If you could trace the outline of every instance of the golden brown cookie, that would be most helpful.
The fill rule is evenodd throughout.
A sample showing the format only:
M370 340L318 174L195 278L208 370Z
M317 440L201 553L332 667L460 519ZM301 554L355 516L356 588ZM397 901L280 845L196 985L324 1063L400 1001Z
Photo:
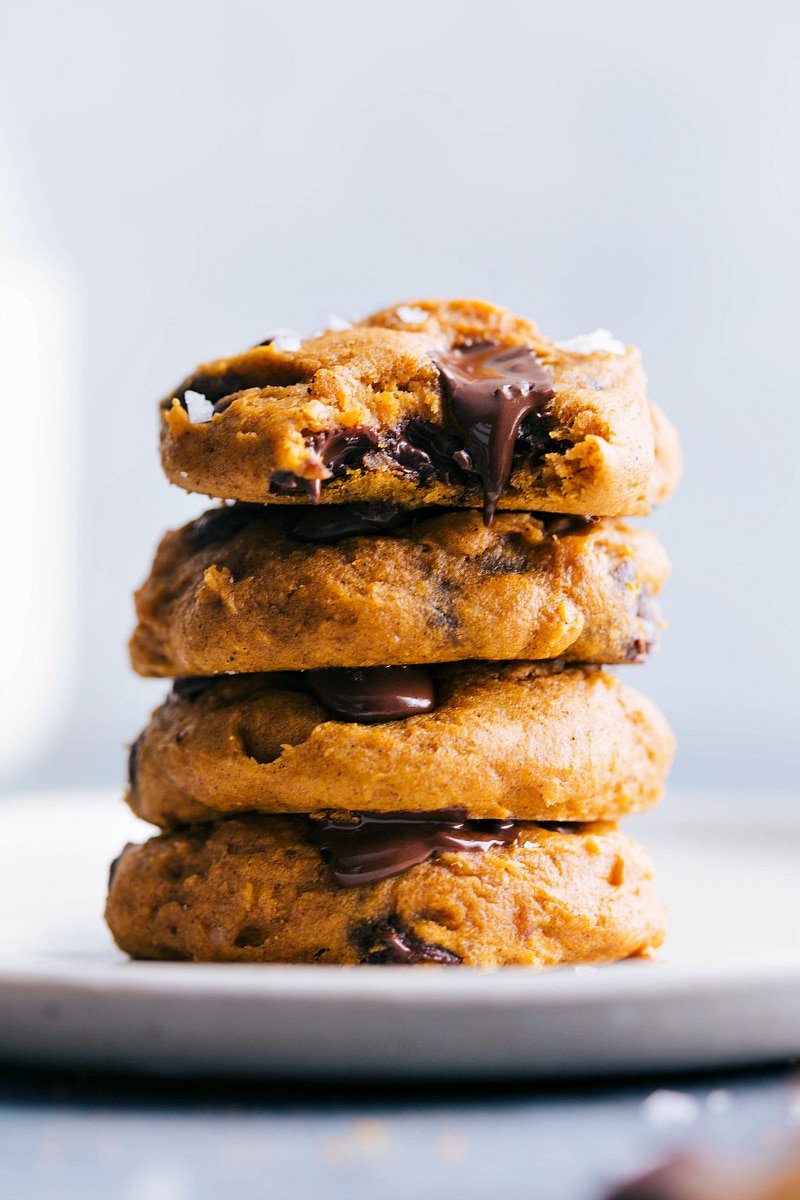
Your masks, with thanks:
M614 516L646 513L675 486L679 470L674 431L648 404L638 350L605 338L558 344L544 337L533 323L499 307L477 300L432 300L388 309L347 330L327 332L301 342L277 337L247 351L200 366L162 403L161 458L169 479L185 489L223 498L272 503L313 497L327 502L386 501L406 506L438 504L451 506L520 509ZM485 412L474 406L476 387L488 385L482 403L492 408L490 440ZM657 460L655 431L673 447Z
M391 877L363 886L343 887L309 834L310 822L302 818L250 816L156 837L142 846L128 846L114 867L105 916L122 950L138 958L303 963L437 962L489 967L515 963L535 966L608 961L645 953L663 939L664 912L653 885L651 866L643 848L611 824L591 825L565 833L521 824L514 842L481 851L445 851Z
M617 663L642 659L655 637L661 616L653 599L666 579L670 564L654 533L615 520L592 522L567 517L540 519L528 513L499 513L488 530L475 510L404 511L391 506L348 506L284 509L239 505L213 511L162 539L150 577L135 596L139 622L130 644L133 663L139 674L168 676L485 659L543 659L563 657L573 661Z
M321 703L314 675L257 675L181 681L132 748L129 802L137 814L161 827L250 810L272 813L306 813L333 808L383 812L464 808L470 817L560 821L608 819L653 806L661 794L673 753L673 736L653 701L601 670L530 664L472 664L428 667L436 703L431 711L377 724L364 724L331 715L329 692Z

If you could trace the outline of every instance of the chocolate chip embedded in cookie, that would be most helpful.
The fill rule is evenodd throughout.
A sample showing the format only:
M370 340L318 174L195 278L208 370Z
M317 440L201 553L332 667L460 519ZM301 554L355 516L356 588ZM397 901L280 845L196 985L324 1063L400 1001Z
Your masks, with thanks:
M512 841L483 849L439 850L416 865L363 886L341 887L321 849L314 844L306 818L248 816L158 837L123 852L110 887L106 917L119 946L134 957L206 961L436 964L486 966L602 962L644 953L662 941L665 915L652 883L652 870L644 849L610 824L590 825L565 833L520 823Z
M199 693L180 686L156 712L138 744L135 782L127 798L136 814L162 827L246 811L308 813L340 808L389 813L463 808L470 818L563 821L609 819L656 804L671 762L674 741L664 718L650 700L602 670L527 663L503 664L459 664L409 670L410 678L397 680L403 668L355 670L348 698L344 671L337 671L333 690L323 672L228 676L213 681ZM387 715L387 694L395 705Z
M131 644L132 661L139 674L172 676L487 659L542 659L562 657L575 661L621 663L641 658L655 641L661 620L655 599L668 574L669 562L654 534L618 521L500 512L488 530L475 510L403 510L375 505L276 510L259 504L216 509L162 540L150 577L136 595L138 623Z
M243 353L198 367L162 404L162 461L169 479L185 489L228 499L276 503L297 501L389 501L405 507L434 504L483 508L488 522L496 507L616 516L645 513L676 483L679 465L674 453L658 455L655 435L674 443L674 432L649 406L638 351L609 338L558 344L544 337L533 323L484 301L452 300L396 306L345 330L331 331L304 341L269 340Z

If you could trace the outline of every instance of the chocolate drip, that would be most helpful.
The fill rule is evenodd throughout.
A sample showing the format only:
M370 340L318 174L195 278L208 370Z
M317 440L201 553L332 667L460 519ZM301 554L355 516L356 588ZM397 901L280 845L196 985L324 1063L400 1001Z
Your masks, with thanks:
M363 886L393 876L429 859L438 851L485 851L495 846L512 844L518 836L518 825L515 821L467 820L465 809L453 808L429 812L351 813L338 819L335 815L310 819L311 838L331 865L337 883L345 887Z
M434 355L434 361L440 373L446 416L463 441L463 449L455 452L454 461L464 470L477 474L482 479L484 490L484 522L489 525L511 473L516 441L523 421L532 417L536 419L527 432L533 450L544 451L552 424L543 408L555 395L552 376L531 348L502 346L485 342Z
M361 951L364 962L372 964L406 964L435 963L456 966L461 960L459 956L441 946L424 942L408 931L401 928L396 918L392 917L387 920L359 927L351 938Z
M312 693L332 714L345 720L365 724L381 723L431 711L435 706L435 694L432 673L424 667L412 666L349 669L342 668L311 670L297 673L297 681Z

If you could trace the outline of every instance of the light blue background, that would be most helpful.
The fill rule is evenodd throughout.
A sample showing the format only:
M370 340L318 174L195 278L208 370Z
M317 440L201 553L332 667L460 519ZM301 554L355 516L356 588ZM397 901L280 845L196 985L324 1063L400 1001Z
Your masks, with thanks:
M654 663L627 673L661 702L679 734L678 781L790 789L796 782L798 711L798 489L800 300L798 290L799 9L776 3L392 3L284 3L74 0L70 3L5 2L2 17L3 192L9 197L5 240L16 256L45 257L68 279L75 294L78 374L72 410L80 449L77 494L62 497L78 513L78 621L64 622L77 662L64 708L36 758L5 785L115 781L123 775L123 743L134 737L164 687L135 679L126 663L125 640L132 622L131 589L144 577L159 533L203 508L163 480L156 453L156 399L200 359L246 346L277 325L313 330L332 312L347 316L427 294L486 296L537 318L544 330L560 338L603 325L642 346L653 392L682 429L687 473L678 498L654 519L676 564L666 603L671 628ZM24 520L24 496L4 496L2 521ZM53 585L44 560L34 588Z

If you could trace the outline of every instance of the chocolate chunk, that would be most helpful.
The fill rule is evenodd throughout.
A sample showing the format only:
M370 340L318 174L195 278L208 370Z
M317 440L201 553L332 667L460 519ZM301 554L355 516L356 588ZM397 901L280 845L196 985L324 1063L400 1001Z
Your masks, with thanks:
M438 851L485 851L495 846L512 844L518 836L518 824L513 821L467 820L465 809L454 808L427 812L372 813L360 812L309 819L310 836L332 868L336 882L345 887L363 886L396 875L430 858Z
M440 352L432 356L441 378L446 418L463 441L463 447L454 454L455 465L480 477L484 490L484 522L489 525L511 473L517 437L525 420L529 422L525 434L534 453L542 453L552 427L552 419L545 408L555 394L552 376L531 348L499 346L495 343L482 342L448 352Z
M438 945L426 943L400 927L395 917L388 920L360 927L353 936L353 940L363 955L362 961L372 964L404 964L435 963L449 965L457 965L462 961L458 955Z
M565 514L557 514L537 513L531 514L544 522L546 535L556 537L565 537L586 534L599 523L599 517Z
M378 442L377 434L367 427L353 427L305 434L308 447L314 451L325 471L324 478L338 478L347 471L361 466L365 454L376 447ZM314 504L320 500L322 477L310 478L287 472L276 472L271 479L270 490L279 495L292 495L304 490Z
M303 542L331 544L352 536L373 535L390 532L410 523L413 510L405 510L396 505L382 503L337 505L303 510L302 514L291 527L291 536Z
M255 521L265 517L263 505L236 504L211 510L196 520L189 526L185 535L193 553L211 545L225 541Z
M400 719L430 711L436 706L432 673L424 667L412 666L349 669L343 668L312 670L298 673L297 678L301 686L307 689L334 715L344 720L368 724Z
M463 447L461 440L442 428L418 419L411 419L388 441L387 450L399 465L418 474L422 482L434 478L449 485L468 487L473 483L470 474L458 465L455 457Z

